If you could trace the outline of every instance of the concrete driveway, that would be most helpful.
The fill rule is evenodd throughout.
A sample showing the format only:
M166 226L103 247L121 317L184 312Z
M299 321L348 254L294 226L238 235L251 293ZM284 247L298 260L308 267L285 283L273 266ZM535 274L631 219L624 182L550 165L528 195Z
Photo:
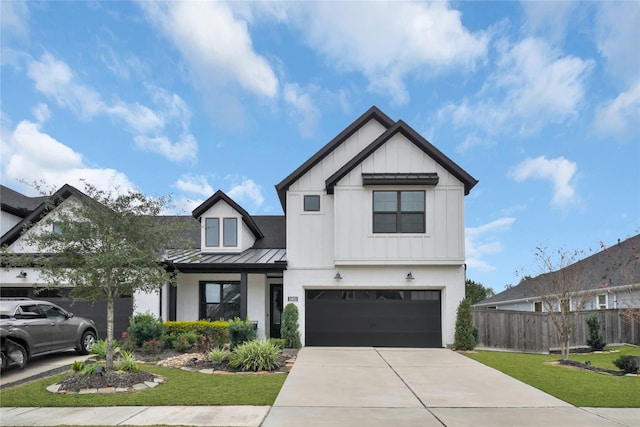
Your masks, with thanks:
M604 414L575 407L475 361L447 349L329 348L305 347L300 351L296 362L271 410L263 423L263 427L300 426L369 426L450 426L565 426L603 426L640 425L640 410L611 410Z

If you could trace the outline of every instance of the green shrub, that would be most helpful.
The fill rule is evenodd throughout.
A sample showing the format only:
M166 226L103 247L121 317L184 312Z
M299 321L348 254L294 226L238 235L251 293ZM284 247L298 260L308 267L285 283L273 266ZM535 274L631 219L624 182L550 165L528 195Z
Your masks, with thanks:
M140 362L136 361L135 357L132 353L127 351L123 351L120 356L119 360L116 362L115 366L117 370L121 371L136 372L140 372Z
M158 340L154 338L149 341L144 341L141 346L140 351L146 354L159 354L164 347L164 343L162 340Z
M85 366L85 363L82 361L74 361L71 366L72 371L77 372L79 372L83 370Z
M229 360L230 365L235 368L239 368L243 371L256 371L265 370L269 371L277 368L281 352L276 346L268 341L254 340L245 343L237 347L234 351Z
M85 364L85 365L81 371L79 371L80 375L86 376L87 375L95 375L98 369L98 368L103 369L103 366L99 363L95 363Z
M193 349L199 337L197 333L190 331L192 332L187 332L179 334L173 343L173 347L176 351L183 352L187 352Z
M166 334L170 336L174 341L181 333L194 332L200 337L196 345L203 348L214 348L218 346L222 346L228 343L228 322L222 320L213 322L206 320L198 321L169 321L164 323Z
M292 303L288 303L283 310L281 332L281 336L285 343L285 347L290 348L301 348L301 343L298 320L299 316L298 307Z
M91 348L90 353L95 355L99 359L106 359L107 344L107 340L97 340ZM117 341L114 340L112 344L112 351L114 355L118 354L120 351Z
M590 317L586 321L589 331L589 335L586 341L592 351L602 351L606 344L601 332L599 321L596 313L592 313Z
M281 338L270 338L269 341L279 349L282 350L284 350L285 346L285 340Z
M629 355L624 355L612 361L614 365L623 371L628 374L638 374L640 370L640 357Z
M474 337L474 330L471 304L469 300L465 298L460 303L458 307L457 312L455 327L454 342L453 347L457 350L473 350L476 345L476 341Z
M248 341L255 340L256 336L256 332L251 322L247 320L242 320L237 317L230 321L229 320L228 329L228 334L231 346L232 350L233 349Z
M150 342L154 339L158 341L161 340L165 332L164 326L161 320L152 315L147 313L148 314L136 314L130 317L130 324L128 330L129 338L135 343L136 347L141 347L144 342Z
M217 347L213 349L208 353L208 359L212 362L216 364L221 364L227 361L231 355L231 351L227 348L223 347Z

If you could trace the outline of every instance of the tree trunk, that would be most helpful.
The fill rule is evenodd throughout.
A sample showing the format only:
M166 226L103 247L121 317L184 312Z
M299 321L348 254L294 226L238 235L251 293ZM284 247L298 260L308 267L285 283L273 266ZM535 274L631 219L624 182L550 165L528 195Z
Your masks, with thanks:
M114 298L113 293L110 288L107 293L107 338L106 361L106 367L111 369L113 366L113 362L114 356L113 352L114 332Z

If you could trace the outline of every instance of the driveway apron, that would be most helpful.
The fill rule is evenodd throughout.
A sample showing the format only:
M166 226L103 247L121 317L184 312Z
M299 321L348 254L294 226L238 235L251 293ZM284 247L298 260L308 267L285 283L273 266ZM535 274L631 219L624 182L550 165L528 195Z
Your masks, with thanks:
M320 426L473 426L618 426L625 425L598 414L575 407L517 380L450 350L438 349L344 348L305 347L299 352L297 360L272 408L262 425L266 427L301 426L309 427Z

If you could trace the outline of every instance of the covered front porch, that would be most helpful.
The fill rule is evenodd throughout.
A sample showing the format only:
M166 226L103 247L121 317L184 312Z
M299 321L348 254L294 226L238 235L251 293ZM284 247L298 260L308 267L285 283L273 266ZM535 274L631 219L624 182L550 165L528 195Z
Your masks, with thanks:
M166 261L168 268L177 273L177 286L166 285L154 298L150 294L137 295L135 301L135 312L149 312L167 321L192 321L204 319L215 320L230 320L236 317L256 323L258 338L279 338L281 317L283 306L283 273L286 268L286 251L282 249L250 249L238 254L205 254L195 249L170 251L167 255Z

